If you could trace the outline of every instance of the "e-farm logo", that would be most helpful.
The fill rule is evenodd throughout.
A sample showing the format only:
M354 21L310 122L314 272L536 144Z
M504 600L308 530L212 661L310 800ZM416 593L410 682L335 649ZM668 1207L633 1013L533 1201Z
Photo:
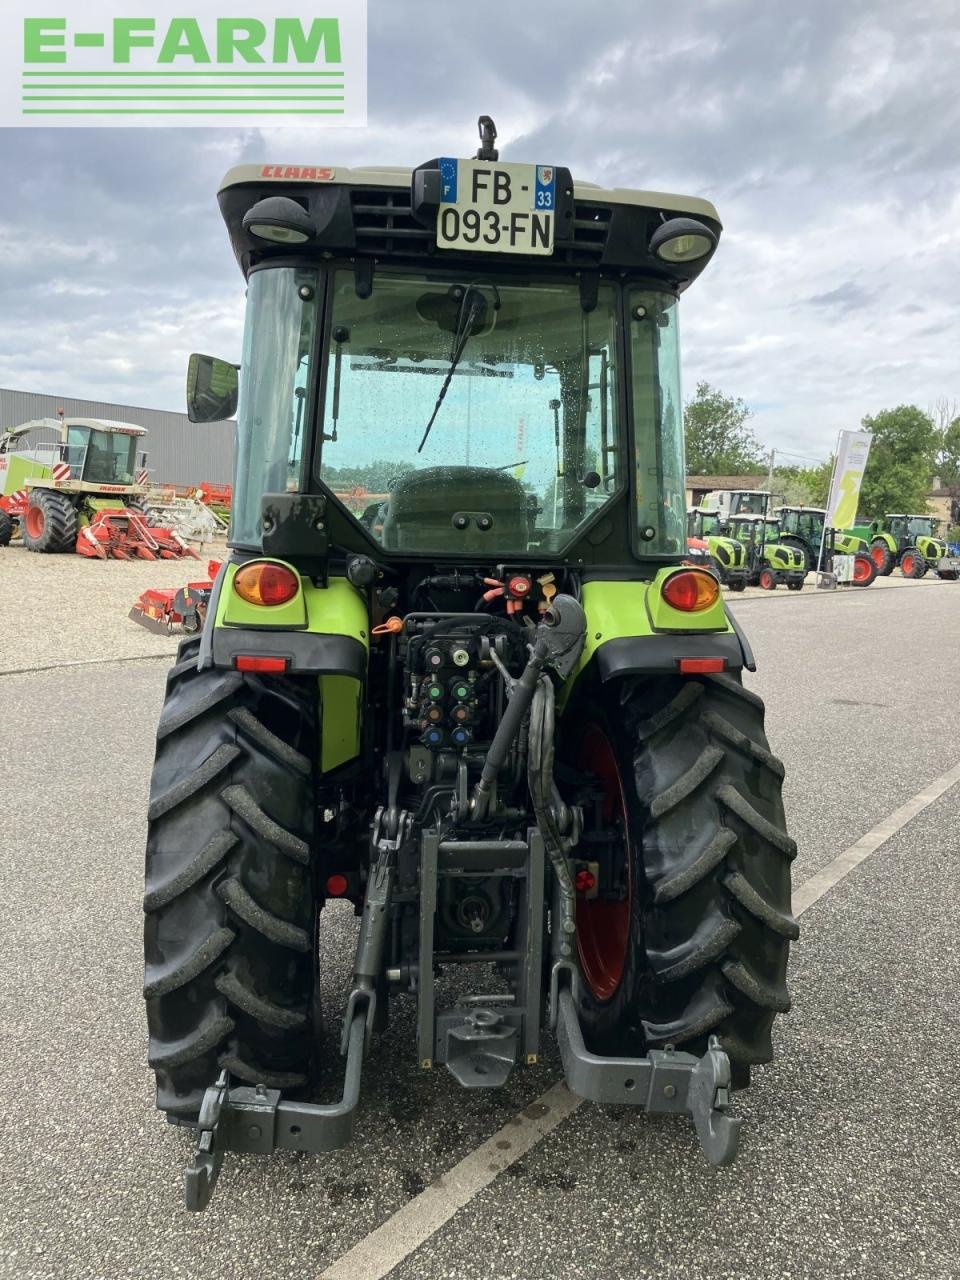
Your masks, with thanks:
M8 65L0 95L0 125L68 126L167 125L359 126L366 124L366 0L314 0L310 6L258 0L229 7L207 0L179 3L174 0L79 0L64 14L64 0L41 10L34 0L15 0L3 21L17 26L4 43ZM8 66L12 49L22 56L16 68Z

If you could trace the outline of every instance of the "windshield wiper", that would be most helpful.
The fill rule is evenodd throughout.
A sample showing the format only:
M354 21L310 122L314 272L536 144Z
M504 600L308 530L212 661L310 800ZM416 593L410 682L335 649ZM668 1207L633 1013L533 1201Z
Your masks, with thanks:
M482 293L478 290L471 287L465 290L461 303L450 363L446 375L417 451L422 452L443 402L453 376L477 320L482 325L486 315L487 303Z

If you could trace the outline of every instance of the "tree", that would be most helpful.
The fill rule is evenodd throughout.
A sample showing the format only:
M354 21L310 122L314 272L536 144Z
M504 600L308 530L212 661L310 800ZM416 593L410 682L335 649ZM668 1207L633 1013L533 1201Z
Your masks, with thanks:
M776 498L786 505L804 505L822 507L826 506L833 463L832 460L815 467L780 466L774 471L772 488Z
M760 445L746 423L751 412L742 399L727 397L704 381L697 385L695 397L684 406L687 470L690 475L734 475L755 473L765 467Z
M940 439L933 418L915 405L903 405L864 418L861 425L873 437L861 492L860 510L871 515L899 512L925 512Z
M956 489L960 490L960 417L957 417L946 429L941 438L936 461L936 469L942 485L952 491Z

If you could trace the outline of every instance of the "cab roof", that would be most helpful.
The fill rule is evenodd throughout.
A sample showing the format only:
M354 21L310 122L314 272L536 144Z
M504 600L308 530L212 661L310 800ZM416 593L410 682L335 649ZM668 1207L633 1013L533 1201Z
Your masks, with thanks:
M359 168L269 164L246 164L232 167L223 178L217 193L235 186L253 183L310 184L388 187L409 189L412 179L413 169L388 166L374 166ZM609 204L624 204L708 218L719 223L719 216L713 204L705 199L649 190L626 188L605 188L593 183L575 179L574 193L575 199L587 199Z
M574 179L568 170L556 166L558 193L556 238L550 254L485 252L460 248L438 248L436 222L439 205L440 159L434 159L417 168L250 164L230 168L219 187L218 200L236 256L244 274L273 259L291 258L290 244L272 244L251 234L243 225L244 215L262 200L281 195L298 203L308 214L316 230L309 243L296 245L297 258L348 259L365 278L375 264L452 266L456 270L488 265L534 275L560 271L604 274L658 281L680 293L704 270L716 250L688 263L665 261L649 250L651 236L666 220L685 216L705 224L718 241L723 227L710 201L671 193L627 188L607 188ZM426 179L436 177L435 189Z

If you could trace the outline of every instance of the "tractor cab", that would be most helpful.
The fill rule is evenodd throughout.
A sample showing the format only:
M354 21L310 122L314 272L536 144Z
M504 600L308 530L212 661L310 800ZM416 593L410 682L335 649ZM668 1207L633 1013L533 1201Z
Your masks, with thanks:
M696 506L689 509L687 515L687 529L688 537L699 538L722 535L722 523L719 513L714 509L710 509L703 506Z
M787 535L794 535L811 544L819 543L823 535L826 513L825 509L802 506L782 506L774 512L780 523L782 534Z
M219 199L235 251L248 280L246 331L239 378L228 361L195 356L188 380L190 411L196 421L238 412L237 478L232 511L231 544L250 552L263 549L263 505L268 495L307 494L323 520L329 546L378 560L469 560L491 569L503 557L529 563L661 563L685 548L683 433L677 324L678 297L706 265L720 228L713 207L702 200L629 190L604 191L551 166L511 166L439 159L410 170L240 166L224 179ZM505 200L497 206L484 184L495 179ZM664 226L678 231L677 245L664 251ZM688 243L680 224L696 221ZM459 186L448 178L460 166ZM344 500L358 490L366 500Z

